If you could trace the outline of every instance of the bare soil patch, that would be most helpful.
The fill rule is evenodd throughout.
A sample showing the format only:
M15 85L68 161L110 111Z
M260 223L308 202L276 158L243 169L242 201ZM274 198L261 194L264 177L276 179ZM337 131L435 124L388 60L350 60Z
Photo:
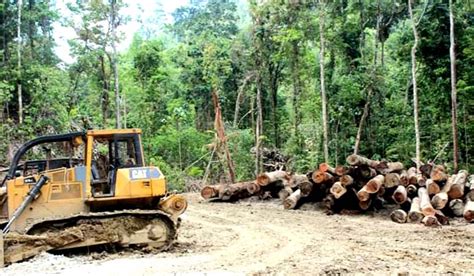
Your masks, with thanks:
M45 253L29 261L15 264L0 270L0 275L68 274L121 275L179 274L200 273L220 275L227 274L277 274L284 275L354 273L383 274L410 273L422 274L429 273L474 273L474 224L468 224L462 220L452 220L451 225L431 229L421 224L396 224L389 219L387 211L361 215L336 215L328 216L313 206L303 206L303 210L284 210L279 201L260 202L216 203L201 201L197 194L186 194L191 204L183 217L178 240L173 248L167 252L153 253L126 251L66 257Z

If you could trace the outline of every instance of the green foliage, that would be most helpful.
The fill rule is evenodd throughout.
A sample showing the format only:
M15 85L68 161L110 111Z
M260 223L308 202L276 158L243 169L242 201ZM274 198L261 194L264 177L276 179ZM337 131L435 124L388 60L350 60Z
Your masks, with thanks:
M222 181L226 167L222 153L212 153L215 144L214 109L210 96L213 89L218 93L229 148L236 167L236 179L247 180L255 177L255 157L250 151L255 145L255 122L257 118L257 87L262 94L263 130L260 137L264 147L277 148L291 157L290 169L300 172L312 170L322 160L322 130L319 63L324 62L328 98L330 162L334 165L344 163L347 155L352 153L360 120L370 91L369 113L362 132L360 153L369 157L404 161L408 166L414 154L414 131L410 55L413 39L406 3L402 1L328 1L325 10L326 55L320 61L319 22L320 5L313 1L253 1L209 0L195 1L174 11L172 24L165 24L162 11L135 35L129 49L121 53L119 60L120 91L124 126L143 128L145 154L149 162L160 167L173 189L182 190L188 178L203 178L209 163L211 181ZM33 1L32 8L25 2L22 20L22 68L18 71L16 52L16 1L4 1L0 6L0 105L2 109L0 120L1 152L7 152L10 146L38 135L84 129L113 127L114 111L111 43L120 41L122 37L113 37L110 32L110 1L77 1L67 4L74 16L62 19L48 1ZM430 1L418 2L414 8L421 40L417 53L422 155L425 161L431 159L451 141L449 38L449 22L446 4ZM455 6L460 162L461 168L473 169L472 156L474 129L474 81L471 74L474 63L474 31L472 9L459 0ZM74 64L59 65L54 49L51 26L59 20L74 28L77 38L69 42ZM22 83L26 122L18 126L18 103L16 91L18 83ZM439 162L449 163L452 159L452 151L449 145L438 157ZM129 20L122 14L123 2L117 0L120 25ZM239 94L237 125L231 127Z

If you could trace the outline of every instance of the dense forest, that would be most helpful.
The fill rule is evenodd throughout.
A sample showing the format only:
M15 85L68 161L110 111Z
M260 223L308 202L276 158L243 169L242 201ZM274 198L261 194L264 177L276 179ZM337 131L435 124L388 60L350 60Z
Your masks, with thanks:
M474 6L470 0L446 1L355 0L319 1L224 0L192 1L174 11L172 23L167 23L162 12L157 11L155 19L144 21L127 51L117 51L117 45L124 38L119 27L129 20L122 13L127 4L120 0L76 0L67 4L73 16L67 17L58 12L52 0L2 0L0 4L0 138L1 160L7 166L12 153L18 145L36 136L97 128L143 128L145 154L149 162L160 167L175 189L182 189L187 180L204 178L208 181L222 181L227 174L229 158L234 162L236 180L252 179L264 164L260 157L263 151L276 150L289 157L289 169L302 172L315 168L310 165L325 161L335 165L343 163L347 155L355 152L376 159L399 160L408 164L418 159L424 162L437 158L437 163L445 163L451 172L459 167L473 170L474 120ZM68 43L74 63L63 64L56 54L53 25L57 22L69 26L76 34Z

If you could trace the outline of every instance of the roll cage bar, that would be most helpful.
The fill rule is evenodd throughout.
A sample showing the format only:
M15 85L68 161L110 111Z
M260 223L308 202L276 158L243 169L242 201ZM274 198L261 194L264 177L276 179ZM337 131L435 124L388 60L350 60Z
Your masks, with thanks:
M42 136L29 141L22 145L15 154L12 161L7 174L3 180L0 186L4 186L6 181L14 178L19 162L23 156L27 151L35 146L42 144L48 143L73 141L75 138L80 137L85 138L87 132L73 132L73 133L53 135Z

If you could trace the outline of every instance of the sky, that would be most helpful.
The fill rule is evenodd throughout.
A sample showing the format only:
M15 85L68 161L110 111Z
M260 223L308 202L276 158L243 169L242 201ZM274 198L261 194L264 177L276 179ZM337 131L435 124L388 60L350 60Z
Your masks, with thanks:
M123 0L127 6L121 13L131 18L126 24L119 27L119 31L123 33L124 38L120 43L117 48L119 52L127 49L131 42L134 34L139 30L143 23L140 22L145 22L156 14L157 9L161 8L165 14L164 23L171 23L172 19L171 13L176 9L187 4L189 0L143 0L139 1L129 0ZM53 26L54 30L54 37L57 45L56 48L56 52L58 56L64 63L69 64L74 62L74 58L70 56L69 49L68 40L75 38L75 33L72 28L61 26L61 23L55 22ZM56 0L56 7L61 17L68 17L72 15L65 4L73 2L76 0Z

